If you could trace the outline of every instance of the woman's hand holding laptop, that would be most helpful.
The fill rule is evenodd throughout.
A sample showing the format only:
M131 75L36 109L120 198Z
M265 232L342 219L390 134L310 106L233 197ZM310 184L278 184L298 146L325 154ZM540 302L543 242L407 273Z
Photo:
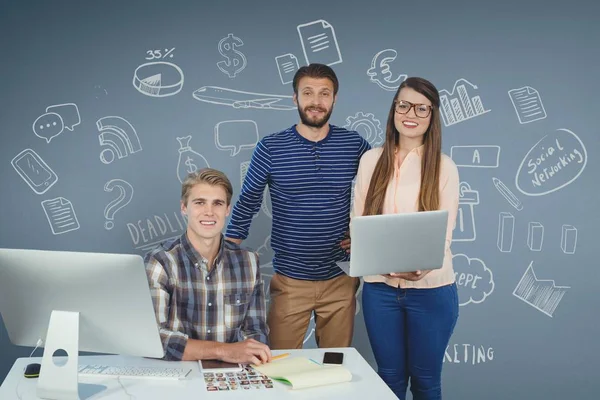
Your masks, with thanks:
M396 273L384 274L383 276L387 277L388 278L399 278L411 281L418 281L420 280L428 274L432 270L416 270L418 271L410 272Z

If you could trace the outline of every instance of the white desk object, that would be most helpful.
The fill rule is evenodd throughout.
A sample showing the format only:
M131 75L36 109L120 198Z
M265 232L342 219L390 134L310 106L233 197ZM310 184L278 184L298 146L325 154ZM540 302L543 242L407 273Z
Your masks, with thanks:
M154 366L193 369L187 379L176 381L166 380L98 378L79 378L79 395L81 400L109 399L120 400L133 398L138 400L191 399L264 399L324 399L331 400L340 399L344 400L374 398L378 400L398 399L355 348L336 348L332 349L274 350L273 355L291 353L290 357L299 356L310 358L321 362L325 351L339 351L344 353L344 366L350 370L353 376L350 382L305 389L291 390L284 384L275 381L273 389L208 392L201 370L197 362L174 362L126 356L79 356L79 362L83 364L99 364L121 366ZM41 361L40 357L17 359L0 388L0 399L8 399L37 400L36 392L37 378L29 379L22 375L27 364Z

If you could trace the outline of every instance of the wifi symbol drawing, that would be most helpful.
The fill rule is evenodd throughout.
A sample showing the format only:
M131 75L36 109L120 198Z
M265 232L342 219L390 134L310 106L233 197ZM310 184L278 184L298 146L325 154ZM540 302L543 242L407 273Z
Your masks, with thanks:
M141 151L142 149L137 133L133 126L124 118L117 116L108 116L99 119L96 123L99 133L99 141L101 146L106 147L100 154L100 160L105 164L110 164L116 159L121 159L126 157L131 154Z

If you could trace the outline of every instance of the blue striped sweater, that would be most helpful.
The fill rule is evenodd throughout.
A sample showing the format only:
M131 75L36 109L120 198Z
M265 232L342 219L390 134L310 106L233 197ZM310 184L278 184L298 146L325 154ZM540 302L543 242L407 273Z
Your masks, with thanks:
M314 280L325 280L343 274L334 262L349 259L339 244L348 230L351 188L361 157L370 147L369 143L356 132L330 125L328 135L319 142L313 142L301 136L293 126L283 131L266 136L257 144L238 200L234 207L226 233L229 238L245 239L248 235L253 215L259 211L265 186L269 185L272 207L272 220L271 246L274 250L273 267L276 272L295 279Z

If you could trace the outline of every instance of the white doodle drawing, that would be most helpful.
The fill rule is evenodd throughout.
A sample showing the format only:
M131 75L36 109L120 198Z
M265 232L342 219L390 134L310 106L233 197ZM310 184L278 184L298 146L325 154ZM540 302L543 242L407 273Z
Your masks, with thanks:
M515 218L511 213L507 212L499 212L499 221L498 230L497 245L498 249L502 252L511 252L513 243L514 234Z
M343 62L342 57L336 36L333 26L323 19L319 19L308 23L298 25L297 28L306 62L307 64L316 63L320 63L331 66Z
M561 250L566 254L574 254L576 250L577 238L577 229L571 225L563 224L561 228Z
M219 52L226 60L217 62L217 65L220 70L231 78L236 77L241 71L245 69L247 62L245 55L235 48L243 47L243 41L231 33L229 33L227 37L222 38L219 42L217 48Z
M496 177L492 177L493 184L498 191L508 202L512 206L519 211L523 209L522 203L506 185Z
M131 154L141 151L142 149L139 138L135 129L127 120L119 116L107 116L97 120L96 125L99 132L99 142L101 147L107 147L100 154L100 160L105 164L109 164L115 160L115 158L121 159Z
M134 189L127 181L120 179L112 179L104 184L104 191L111 192L116 188L118 188L119 192L117 197L107 204L104 210L105 224L105 230L111 230L114 226L114 217L115 213L128 205L131 201L134 193Z
M292 96L277 95L258 93L236 90L213 86L204 86L193 92L193 97L200 101L215 104L226 105L235 108L249 108L279 110L297 110L297 106L294 104Z
M263 192L263 200L261 203L261 208L265 214L270 218L272 218L271 207L271 201L270 196L269 189L270 188L266 187ZM241 187L242 187L251 161L245 161L240 164ZM258 216L258 212L252 217L255 218Z
M47 191L58 181L58 177L55 173L34 150L27 148L22 151L11 160L11 164L15 170L34 192L39 195L43 194Z
M561 128L552 134L546 135L534 145L526 154L517 171L515 182L517 189L527 196L540 196L552 193L572 183L581 175L587 163L587 152L583 143L575 133L567 129Z
M315 321L315 316L314 311L311 315L308 328L307 327L307 332L304 339L303 340L303 344L306 344L315 333L316 324Z
M43 139L48 143L55 137L59 135L64 129L64 123L62 117L58 114L53 112L51 113L46 113L40 116L34 121L33 126L33 130L35 135Z
M136 68L133 79L133 86L142 94L152 97L165 97L174 95L180 92L183 86L184 80L183 71L176 65L170 62L162 61L155 61L143 64Z
M217 149L231 152L230 156L233 157L240 153L243 150L251 150L255 148L259 139L259 134L256 122L252 120L230 120L228 121L222 121L216 124L214 129L215 143Z
M348 116L346 119L346 124L344 128L354 131L358 131L371 145L372 147L376 147L382 145L384 141L384 134L381 126L381 122L371 113L358 112L353 116Z
M381 88L388 91L395 91L408 76L405 74L399 74L396 76L391 72L389 63L393 62L397 57L397 51L393 49L384 49L375 54L371 62L371 67L367 70L367 74L370 78L370 81L377 84Z
M270 284L274 273L272 261L273 251L271 247L271 235L268 235L265 239L264 243L259 247L257 248L256 252L259 257L261 276L263 277L264 285L264 290L266 298L267 303L270 304Z
M537 278L533 266L533 261L531 261L525 272L513 292L513 295L522 300L526 303L545 314L552 317L556 309L561 301L569 286L557 286L554 280L541 280Z
M108 95L108 91L100 85L95 85L94 88L94 96L96 99L100 99L105 97Z
M454 231L452 241L460 242L463 241L474 241L476 238L476 230L475 221L474 206L479 204L479 193L477 190L473 190L467 182L460 182L459 187L459 207L457 217L457 225Z
M465 306L471 303L476 304L482 303L494 290L495 285L492 271L486 265L484 261L478 258L471 258L464 254L455 254L452 258L456 284L459 288L460 306Z
M497 168L499 165L499 158L501 149L500 146L494 145L463 145L461 146L452 146L451 148L450 155L452 159L458 167L477 168Z
M271 235L268 235L265 239L264 243L259 247L256 251L259 255L261 258L261 262L266 258L266 256L272 257L272 253L273 251L271 245ZM261 267L261 269L263 265L261 263Z
M537 222L529 222L528 227L528 231L527 244L530 250L538 252L542 250L544 235L544 227L541 223Z
M77 105L73 103L65 103L50 106L46 108L46 113L38 117L34 122L32 126L35 135L43 139L48 143L55 137L61 134L65 128L73 132L75 126L79 125L81 123L81 119Z
M179 210L171 213L164 212L159 215L155 215L132 222L127 222L126 225L132 240L133 247L137 250L144 253L151 250L161 243L178 237L187 229L187 215Z
M200 169L210 167L205 157L191 149L189 144L193 136L189 135L184 137L177 137L180 147L178 150L179 156L177 170L177 175L180 182L182 183L185 178L189 173L194 172Z
M50 106L46 108L46 113L55 113L59 114L62 118L64 123L64 128L71 131L74 131L74 127L80 125L81 119L78 107L75 103L64 103Z
M145 51L149 55L144 59L148 60L163 59L169 58L172 59L174 56L175 47L170 49L166 48L165 47L164 52L160 49L152 50Z
M507 92L517 114L520 124L525 124L546 118L546 113L539 92L535 89L529 86L525 86L517 89L512 89Z
M73 205L69 200L63 197L57 197L57 198L45 200L41 202L42 207L44 211L51 228L53 235L57 235L80 229L80 226Z
M469 93L466 85L469 85L471 90L478 90L478 87L474 85L465 79L461 78L455 82L453 89L450 92L445 89L440 90L441 114L445 125L450 126L462 122L491 111L492 110L485 110L479 95L473 96Z
M269 309L270 305L271 298L270 293L270 287L272 278L274 273L273 272L272 263L270 262L265 264L261 264L260 268L261 272L261 276L263 280L263 285L265 294L265 298L267 305L267 309Z
M296 72L299 68L298 60L294 54L287 53L282 55L275 57L275 61L277 66L278 71L282 84L287 84L293 82L293 78Z
M446 346L443 363L464 364L478 365L482 363L491 362L494 360L494 348L488 346L471 344L467 343L462 344L455 343L455 344Z

